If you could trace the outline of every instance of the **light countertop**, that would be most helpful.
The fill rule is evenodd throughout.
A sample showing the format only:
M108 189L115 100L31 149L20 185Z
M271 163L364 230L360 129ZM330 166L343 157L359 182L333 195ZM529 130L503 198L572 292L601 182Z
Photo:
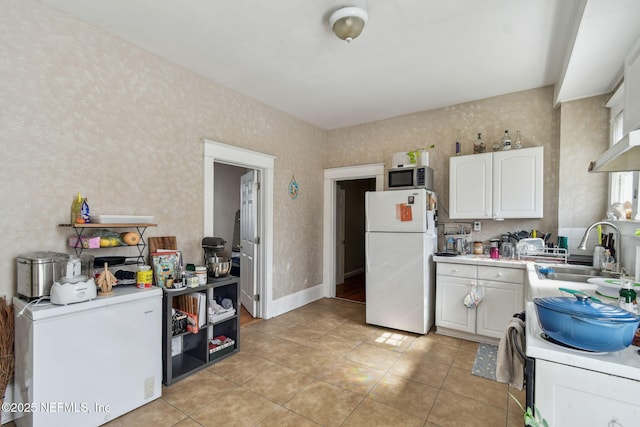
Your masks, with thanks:
M528 283L525 303L526 315L526 355L530 357L590 370L640 381L640 348L632 345L621 351L606 353L592 353L569 349L548 342L539 337L542 332L538 319L533 298L551 296L562 296L567 297L572 295L559 291L560 286L577 290L581 290L595 296L605 302L609 302L606 297L596 294L596 285L585 283L539 279L536 272L534 263L526 263L527 272L526 279Z

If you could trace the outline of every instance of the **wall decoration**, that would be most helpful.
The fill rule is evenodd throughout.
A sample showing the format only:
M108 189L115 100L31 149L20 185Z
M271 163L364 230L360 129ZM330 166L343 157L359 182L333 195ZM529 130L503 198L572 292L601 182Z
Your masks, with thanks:
M299 193L299 187L298 183L297 183L294 175L292 175L292 177L288 187L288 191L289 197L293 200L297 198Z

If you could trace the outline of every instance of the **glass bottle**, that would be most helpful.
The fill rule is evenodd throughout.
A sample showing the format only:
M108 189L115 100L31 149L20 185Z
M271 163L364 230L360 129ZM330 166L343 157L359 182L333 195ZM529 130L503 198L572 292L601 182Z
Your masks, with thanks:
M519 149L523 147L522 146L520 130L517 130L517 133L514 146L515 149Z
M512 142L508 130L505 130L502 140L502 149L505 150L510 150Z
M459 137L459 129L457 132L455 146L455 154L456 156L460 156L461 154L461 143Z
M481 137L481 133L476 134L478 135L477 139L474 143L474 154L485 153L486 149L485 145Z
M494 152L496 151L500 151L501 149L501 143L499 141L495 141L493 144L492 148Z

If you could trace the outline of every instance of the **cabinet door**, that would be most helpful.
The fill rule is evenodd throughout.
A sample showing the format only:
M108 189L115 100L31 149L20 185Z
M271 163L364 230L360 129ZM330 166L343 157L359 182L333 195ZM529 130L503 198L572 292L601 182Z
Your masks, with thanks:
M478 281L479 285L483 286L484 290L484 299L476 308L476 334L484 336L498 338L502 337L506 329L508 323L514 313L522 311L524 303L523 284L487 281Z
M534 147L532 148L505 151L493 153L493 218L543 218L543 147Z
M476 314L475 309L467 308L463 303L465 297L474 281L473 279L446 276L438 275L436 282L436 325L442 327L453 329L470 333L474 333L476 328Z
M638 426L640 418L640 405L637 400L640 392L640 382L579 368L549 362L537 358L535 368L535 405L550 426Z
M450 211L448 216L452 219L474 219L491 218L492 214L492 153L454 157L450 158L449 195Z

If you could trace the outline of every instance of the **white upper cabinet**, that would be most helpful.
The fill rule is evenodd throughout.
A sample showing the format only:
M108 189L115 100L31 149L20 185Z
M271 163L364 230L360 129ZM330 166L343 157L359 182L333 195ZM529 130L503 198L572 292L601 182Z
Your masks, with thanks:
M450 158L450 219L478 219L543 218L543 146L530 148L456 157Z
M450 158L450 172L449 176L450 194L450 207L449 218L454 219L490 219L492 215L492 177L493 153L480 154L454 157Z
M640 128L640 40L639 38L625 59L624 82L624 105L623 132L625 135L630 131Z

